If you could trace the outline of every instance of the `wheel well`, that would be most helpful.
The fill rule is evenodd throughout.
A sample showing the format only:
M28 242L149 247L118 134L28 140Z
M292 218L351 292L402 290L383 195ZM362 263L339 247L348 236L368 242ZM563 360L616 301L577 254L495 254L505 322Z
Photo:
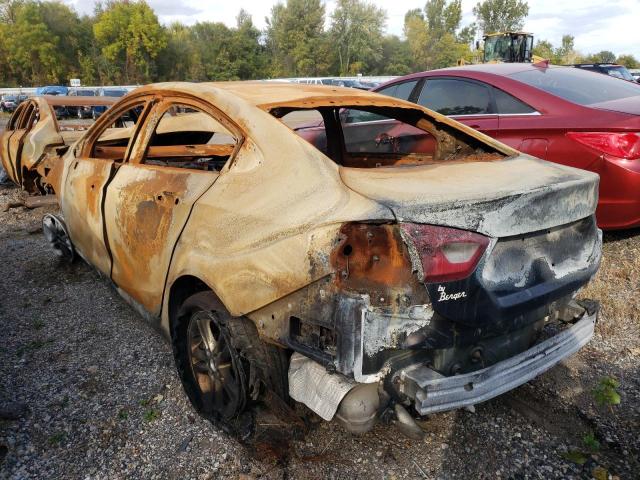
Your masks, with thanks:
M193 295L202 291L211 290L206 283L194 276L188 275L179 278L172 284L169 295L168 310L170 327L168 331L172 331L171 326L177 316L180 307L186 299Z

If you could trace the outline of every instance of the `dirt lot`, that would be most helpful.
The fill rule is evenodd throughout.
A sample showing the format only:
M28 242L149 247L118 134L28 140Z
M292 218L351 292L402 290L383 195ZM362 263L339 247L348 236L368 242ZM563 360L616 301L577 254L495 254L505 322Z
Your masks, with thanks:
M606 235L605 258L601 271L584 294L602 301L603 308L595 339L577 355L531 383L497 399L477 406L475 413L459 411L436 415L422 422L428 436L421 442L404 439L392 425L381 425L360 438L347 434L336 424L317 423L301 440L272 438L248 449L193 413L174 371L172 355L168 343L117 296L108 283L82 262L64 266L49 251L38 226L45 209L5 208L25 197L14 187L0 187L0 408L0 478L168 478L172 479L251 478L389 478L607 478L607 474L628 479L640 476L640 231ZM605 375L618 379L621 404L610 408L597 406L592 391Z

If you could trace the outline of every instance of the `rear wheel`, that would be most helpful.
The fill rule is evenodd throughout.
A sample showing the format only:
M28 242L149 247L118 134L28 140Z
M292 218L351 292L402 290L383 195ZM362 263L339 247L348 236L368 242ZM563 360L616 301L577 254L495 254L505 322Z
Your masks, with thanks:
M287 361L283 350L261 341L254 325L248 318L232 318L211 292L201 292L190 297L185 301L172 325L172 342L176 366L185 390L191 402L198 412L227 431L247 438L252 432L251 408L269 390L286 402L288 392L287 379Z

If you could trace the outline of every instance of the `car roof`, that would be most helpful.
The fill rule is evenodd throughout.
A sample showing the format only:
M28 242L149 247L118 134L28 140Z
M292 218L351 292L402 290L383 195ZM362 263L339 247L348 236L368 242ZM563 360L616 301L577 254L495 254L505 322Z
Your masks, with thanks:
M311 108L321 104L352 105L365 104L369 105L376 104L415 108L414 104L368 91L344 87L283 82L249 81L233 81L231 82L205 82L201 83L179 82L172 82L152 84L140 88L136 92L142 92L146 90L173 89L193 94L204 93L208 90L225 91L263 109L267 109L272 106L280 106L295 105L300 108Z

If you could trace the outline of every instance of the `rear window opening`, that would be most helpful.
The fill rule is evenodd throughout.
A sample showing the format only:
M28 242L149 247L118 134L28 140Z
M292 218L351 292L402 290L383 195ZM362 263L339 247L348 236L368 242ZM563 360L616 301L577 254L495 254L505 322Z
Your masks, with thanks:
M421 111L402 108L369 106L331 106L312 109L276 108L271 110L272 114L339 165L354 168L374 168L425 165L448 161L491 161L505 158L503 154L471 136L446 125L434 122Z

